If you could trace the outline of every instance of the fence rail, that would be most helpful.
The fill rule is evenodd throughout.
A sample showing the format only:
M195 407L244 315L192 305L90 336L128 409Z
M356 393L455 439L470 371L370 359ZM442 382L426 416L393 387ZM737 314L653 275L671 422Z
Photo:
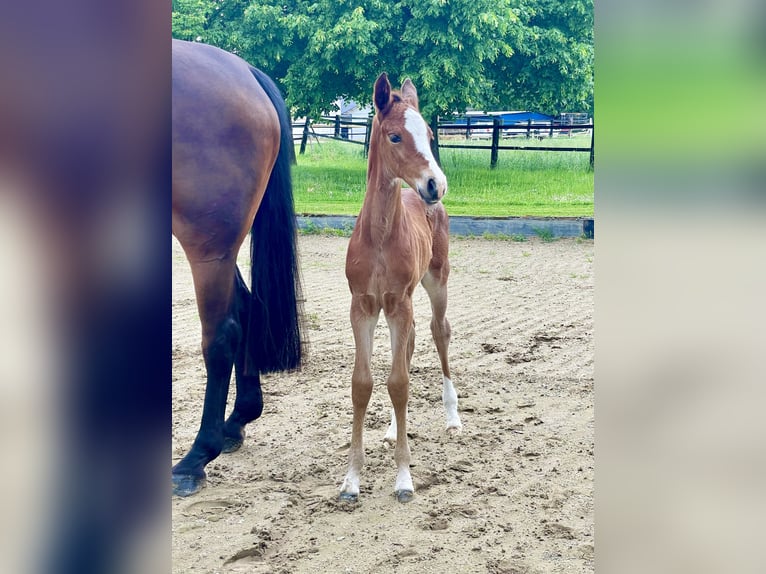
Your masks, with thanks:
M441 122L431 126L434 133L434 150L438 158L438 150L442 148L490 150L490 168L496 168L499 151L527 151L590 152L590 168L594 165L594 123L565 123L555 120L548 122L533 122L504 124L502 118L496 118L491 122L484 120L472 121L467 117L465 123ZM340 113L333 116L321 116L321 122L311 124L310 118L305 118L301 135L297 137L293 129L293 141L301 140L300 154L304 154L309 137L329 139L363 145L365 156L368 151L372 120L371 116L365 121L343 118ZM575 132L589 132L591 136L590 145L586 147L566 146L543 146L501 145L501 140L514 139L522 137L526 139L536 138L541 141L556 136L570 136ZM440 143L439 134L446 136L457 133L465 135L466 141L477 137L491 140L491 145L472 144ZM360 131L353 128L365 128Z

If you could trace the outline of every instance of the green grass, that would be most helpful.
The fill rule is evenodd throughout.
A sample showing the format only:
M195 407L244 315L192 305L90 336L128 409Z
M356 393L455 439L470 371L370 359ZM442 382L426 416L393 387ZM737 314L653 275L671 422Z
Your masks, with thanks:
M555 237L551 231L547 229L533 228L534 233L544 242L550 242L555 240Z
M301 214L318 214L357 215L361 207L365 192L366 178L366 160L363 156L363 148L359 145L325 140L320 143L313 142L308 146L304 155L299 155L296 145L297 166L292 170L296 213Z
M490 151L442 148L441 162L450 187L443 203L451 215L487 216L593 216L593 171L588 167L589 153L576 152L500 151L496 169L489 169ZM323 214L356 215L361 207L365 191L366 163L361 146L327 140L311 144L304 155L298 155L298 164L293 170L296 211L303 214ZM503 140L505 145L559 145L588 147L591 136L582 135L539 142L534 139Z

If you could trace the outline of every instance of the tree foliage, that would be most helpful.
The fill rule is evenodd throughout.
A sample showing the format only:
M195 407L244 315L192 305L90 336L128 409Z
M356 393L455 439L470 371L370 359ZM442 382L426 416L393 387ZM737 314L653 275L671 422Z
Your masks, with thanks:
M589 111L592 104L592 0L445 0L311 0L173 0L173 37L210 43L232 51L268 73L280 83L294 112L316 116L330 109L338 96L369 103L373 83L379 72L386 71L393 80L411 77L418 88L425 117L473 108L493 108L532 109L542 111Z
M515 109L530 109L553 114L564 112L592 112L593 106L593 0L514 0L514 11L519 19L519 25L514 28L510 42L513 49L513 57L499 56L489 68L496 88L487 105L511 106Z

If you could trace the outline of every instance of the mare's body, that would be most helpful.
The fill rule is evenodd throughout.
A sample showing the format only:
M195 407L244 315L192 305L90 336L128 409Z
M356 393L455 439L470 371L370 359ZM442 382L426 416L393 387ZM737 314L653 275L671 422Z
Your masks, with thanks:
M296 232L290 174L291 129L285 105L275 85L267 76L238 57L212 46L174 40L172 61L173 117L172 231L183 248L191 267L202 330L202 351L208 378L200 430L188 454L173 467L174 493L184 496L197 492L205 483L204 466L222 451L235 451L243 442L245 425L262 414L262 398L259 373L298 368L301 362L300 316L299 311L300 286L297 269ZM251 232L252 294L237 268L236 257L247 234ZM232 367L235 371L237 394L233 411L225 422L224 415Z

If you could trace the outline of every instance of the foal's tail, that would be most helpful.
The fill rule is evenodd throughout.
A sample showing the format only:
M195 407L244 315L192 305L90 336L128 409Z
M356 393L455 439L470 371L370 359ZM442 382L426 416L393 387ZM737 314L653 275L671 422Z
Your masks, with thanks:
M291 124L286 105L277 87L269 77L258 69L251 67L251 72L267 94L278 113L281 133L279 152L251 230L251 291L249 317L245 330L245 373L266 373L300 368L305 351L302 335L305 331L303 323L303 300L297 250L297 226L294 210L291 175L291 160L294 155Z

